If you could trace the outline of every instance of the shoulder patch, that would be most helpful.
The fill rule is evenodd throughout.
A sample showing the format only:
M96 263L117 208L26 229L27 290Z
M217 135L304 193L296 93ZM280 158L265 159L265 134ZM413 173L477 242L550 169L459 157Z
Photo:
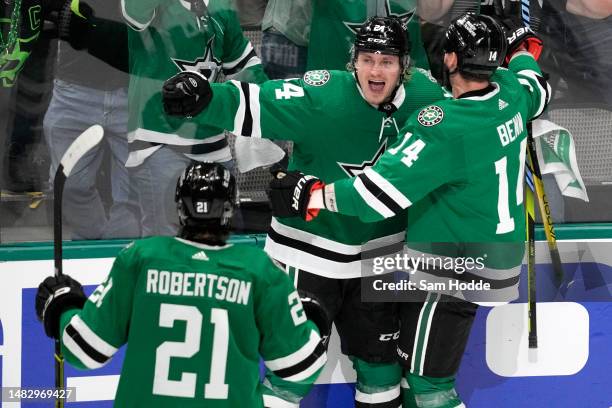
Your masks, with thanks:
M419 112L417 120L422 125L428 127L434 126L438 124L443 120L444 114L443 110L438 106L434 105L430 105Z
M304 82L312 86L321 86L328 82L330 78L330 73L326 70L312 70L314 71L309 71L305 73L303 78Z

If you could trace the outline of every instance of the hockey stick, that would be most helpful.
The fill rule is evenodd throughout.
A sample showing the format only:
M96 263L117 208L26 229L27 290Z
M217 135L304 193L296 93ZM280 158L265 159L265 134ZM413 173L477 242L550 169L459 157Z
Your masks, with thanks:
M534 196L535 190L533 165L535 163L528 147L526 168L525 175L525 182L528 186L525 190L525 206L526 222L527 244L527 264L528 296L528 347L536 350L538 341L537 336L536 288L535 249L535 207ZM528 139L531 139L531 128L532 122L527 122L528 134Z
M559 288L562 282L564 274L561 260L558 248L556 242L556 237L550 211L549 205L545 191L536 151L535 144L532 133L531 126L528 126L528 154L531 158L533 171L535 189L540 213L545 232L554 273L554 282L556 287Z
M62 263L63 258L62 249L62 201L63 191L66 180L70 175L76 164L85 154L98 144L102 139L104 131L102 127L98 125L93 125L76 138L68 148L62 157L54 176L53 185L54 204L53 202L54 214L53 218L54 226L54 274L57 279L63 274ZM64 389L64 360L61 352L60 341L56 338L54 355L55 365L55 387L58 392L58 396L55 401L55 408L63 408L65 401L62 394Z

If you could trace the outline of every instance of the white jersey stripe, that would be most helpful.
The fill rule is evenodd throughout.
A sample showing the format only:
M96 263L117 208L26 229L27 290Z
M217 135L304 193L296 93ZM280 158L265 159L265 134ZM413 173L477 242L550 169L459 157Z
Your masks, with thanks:
M245 47L245 48L240 56L235 60L223 63L222 66L224 70L230 70L237 66L243 59L247 57L250 52L253 51L253 47L251 43L249 41Z
M367 168L364 172L364 176L371 180L375 184L380 188L403 209L404 209L412 205L411 201L401 192L392 184L378 173L371 168Z
M374 210L385 218L388 218L397 215L387 207L366 188L360 178L356 178L353 184L354 187L366 204L370 206Z
M360 390L356 389L355 397L355 401L363 403L375 404L380 403L389 402L399 397L401 392L399 384L398 385L388 390L381 392L374 393L370 394L361 392Z
M305 380L317 372L320 368L324 366L327 361L327 355L328 354L324 353L312 364L305 370L301 372L288 377L282 379L286 381L297 382Z
M76 342L67 334L65 329L62 335L62 342L67 349L86 367L90 369L94 369L99 368L105 365L105 363L100 363L94 360L86 354Z
M435 314L436 307L437 307L440 296L439 294L434 294L435 298L433 305L429 313L428 320L426 324L426 328L422 350L422 355L419 370L416 374L423 376L424 374L424 367L426 359L427 354L427 348L429 336L433 318Z
M260 87L254 84L249 84L250 95L249 102L252 120L252 132L251 137L260 138L262 134L261 130L260 113L260 104L259 97Z
M245 95L244 95L241 87L240 82L234 80L228 81L236 86L238 90L239 94L239 106L234 119L234 127L232 131L235 135L240 135L243 128L245 117L246 110L245 101Z
M265 364L270 370L275 371L294 366L302 361L311 355L319 344L321 339L319 335L316 331L312 330L308 341L299 349L293 353L273 360L265 361Z
M117 348L116 348L105 341L89 328L86 323L82 320L78 314L74 315L70 322L73 327L90 346L100 353L110 358L117 352Z
M290 402L273 395L263 394L263 400L265 408L299 408L299 404Z

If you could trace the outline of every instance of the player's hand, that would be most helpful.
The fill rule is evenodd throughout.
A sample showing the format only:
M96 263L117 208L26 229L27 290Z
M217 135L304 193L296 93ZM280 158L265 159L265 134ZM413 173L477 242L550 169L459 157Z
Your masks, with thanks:
M303 306L304 311L308 319L312 321L318 328L322 343L324 347L327 347L331 332L331 321L327 312L327 311L319 300L312 294L301 289L298 289L298 293Z
M40 284L36 295L35 306L36 312L38 319L42 321L47 336L54 338L59 338L59 322L61 314L65 311L72 308L82 308L87 299L83 291L80 283L67 275L63 275L58 278L52 276L48 277Z
M308 210L308 204L312 193L316 190L324 188L324 183L319 179L313 176L305 175L299 171L288 171L284 169L276 169L272 171L273 179L270 183L268 193L274 216L282 218L298 216L309 221L318 215L319 209L314 209Z
M172 116L191 117L196 116L206 108L212 99L212 89L209 82L206 77L197 72L191 71L185 71L179 73L164 82L162 93L163 105L165 113Z
M506 67L512 57L517 51L524 50L532 54L535 60L538 60L541 54L543 46L543 41L529 28L523 25L522 21L517 17L506 17L508 18L501 19L500 22L506 34L507 42L507 52L505 62Z

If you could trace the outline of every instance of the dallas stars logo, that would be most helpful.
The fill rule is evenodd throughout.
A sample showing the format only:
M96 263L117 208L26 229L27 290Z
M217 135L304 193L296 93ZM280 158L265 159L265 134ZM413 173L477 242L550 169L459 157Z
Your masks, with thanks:
M377 151L372 159L367 161L364 161L360 164L351 164L338 162L338 164L342 169L349 177L353 177L363 173L364 170L371 167L375 165L385 151L387 147L387 140L386 138Z
M198 72L205 76L210 82L215 82L222 65L221 61L213 55L214 39L214 34L207 43L204 56L203 57L199 57L193 61L189 61L173 58L171 58L174 63L179 69L181 71L193 71Z
M410 10L404 13L393 13L389 4L389 0L386 0L384 5L385 9L384 16L393 17L400 19L403 26L405 28L414 15L416 9ZM356 34L365 22L365 20L358 23L343 21L343 23L348 29L352 31L353 34Z
M440 107L433 105L425 108L419 112L417 119L420 124L424 126L429 127L436 125L441 122L444 116L443 111Z

